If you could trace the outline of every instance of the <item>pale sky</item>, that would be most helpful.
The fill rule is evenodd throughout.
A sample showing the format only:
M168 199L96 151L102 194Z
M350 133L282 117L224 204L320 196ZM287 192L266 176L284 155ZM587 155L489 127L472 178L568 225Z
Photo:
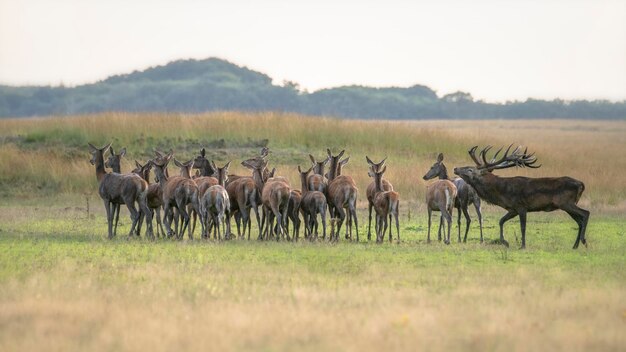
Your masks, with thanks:
M475 98L490 101L523 100L527 98L603 99L626 100L626 0L531 0L365 1L227 0L217 1L101 0L0 0L0 84L75 85L94 82L113 74L126 73L184 58L219 57L267 74L279 83L285 80L295 81L310 91L343 85L394 86L427 85L442 95L459 90L470 92Z

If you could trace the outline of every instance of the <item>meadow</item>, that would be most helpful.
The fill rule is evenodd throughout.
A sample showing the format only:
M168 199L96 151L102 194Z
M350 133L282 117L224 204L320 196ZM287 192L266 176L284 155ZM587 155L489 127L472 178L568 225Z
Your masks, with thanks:
M217 113L197 115L165 114L110 114L83 116L0 120L0 337L0 351L27 350L224 350L309 351L428 350L621 350L626 343L625 202L626 180L621 174L626 168L626 122L536 120L532 121L430 121L408 122L340 120L284 114ZM296 184L296 165L308 165L308 153L323 158L327 147L335 152L343 148L351 158L343 172L354 177L360 190L359 221L362 242L337 244L240 241L187 241L125 239L130 223L123 209L117 239L106 241L106 222L86 144L104 145L111 140L116 149L128 147L123 170L130 170L134 158L143 162L153 155L153 148L174 149L179 160L191 159L202 145L217 163L248 158L266 144L271 148L270 164ZM526 251L519 251L519 221L511 220L504 229L512 248L506 249L495 242L502 210L485 204L485 244L479 244L477 221L472 222L468 243L456 243L456 224L450 245L425 242L427 225L423 197L426 183L421 178L441 151L449 168L471 164L466 150L472 145L501 144L520 143L537 152L542 168L535 170L503 170L502 175L569 175L585 182L586 190L580 204L591 211L587 248L571 249L576 236L576 224L563 212L529 214ZM376 160L388 156L388 177L401 194L401 241L379 245L365 241L367 215L364 191L370 180L366 174L365 154ZM237 162L232 173L248 174Z

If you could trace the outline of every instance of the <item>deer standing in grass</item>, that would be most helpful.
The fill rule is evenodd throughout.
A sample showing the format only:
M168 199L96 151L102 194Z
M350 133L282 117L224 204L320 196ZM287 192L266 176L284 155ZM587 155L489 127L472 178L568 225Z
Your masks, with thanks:
M324 193L326 192L327 184L324 178L324 173L325 165L330 161L329 157L327 157L322 161L316 161L313 155L309 154L310 159L313 164L313 173L309 174L307 182L310 191L318 191Z
M110 154L105 163L105 168L111 168L114 173L121 174L121 158L125 156L126 152L126 148L122 148L118 154L115 153L112 145L109 149ZM113 213L115 217L114 225L113 230L113 236L116 236L117 232L117 228L119 219L119 215L120 207L121 203L113 203ZM141 226L141 220L138 227L139 230ZM138 236L140 231L136 231Z
M177 235L177 239L182 239L184 230L188 228L188 236L191 241L193 237L189 223L189 215L186 209L187 205L191 204L198 213L197 186L192 179L180 176L167 177L165 171L169 162L172 159L173 151L162 157L159 156L151 161L162 191L162 196L164 212L164 222L169 238L175 233L171 228L170 216L173 208L177 208L182 218L181 230Z
M449 180L453 182L457 189L457 194L454 207L457 209L458 213L457 223L458 227L458 241L461 242L461 213L464 214L466 221L466 227L463 242L466 243L471 220L468 210L469 203L473 204L476 210L479 222L480 234L480 243L483 243L482 215L481 210L481 202L475 190L461 178L449 179L447 169L443 161L443 154L440 154L441 160L438 159L424 177L425 181L437 177L441 180ZM440 219L440 224L439 231L441 231L441 223L442 219Z
M138 175L147 182L149 186L148 190L147 201L148 206L155 215L156 213L157 231L157 237L165 237L166 233L163 230L161 218L161 214L160 210L162 206L162 193L160 185L157 183L150 183L150 172L153 165L148 161L144 166L135 160L136 168L131 172ZM140 221L139 227L141 227L141 219Z
M493 174L493 170L515 167L522 167L537 168L541 165L536 165L537 159L533 154L527 154L527 148L522 152L519 146L510 153L511 144L502 157L497 159L502 147L489 162L485 154L492 148L488 146L480 151L481 162L476 155L477 146L470 149L468 153L477 166L471 166L455 168L454 173L461 177L474 188L480 197L488 202L500 206L508 211L499 221L500 233L500 242L508 248L508 244L503 235L503 227L505 222L519 215L521 231L521 249L525 249L526 217L528 212L563 210L569 214L576 222L578 226L578 234L573 249L578 248L580 241L586 246L585 232L590 213L586 210L576 206L585 188L583 182L570 177L531 178L518 176L514 177L500 177Z
M319 223L317 219L317 214L319 214L322 222L323 235L322 239L325 240L326 236L326 212L327 204L325 194L319 191L311 191L309 181L311 180L310 176L311 168L303 172L299 165L298 168L301 181L302 199L300 205L301 210L303 214L303 219L305 227L305 237L308 232L308 240L315 241L318 237L318 227Z
M293 232L292 237L297 241L299 238L299 232L301 221L299 217L300 209L301 208L302 194L300 190L291 189L290 194L287 216L286 221L286 229L289 233L289 226L290 220L293 224Z
M263 170L266 169L267 161L263 159L259 159L255 158L244 161L242 165L252 170L257 190L261 191L261 198L263 205L263 210L266 215L267 221L264 232L267 239L276 232L277 240L286 235L288 241L289 236L284 227L288 209L288 205L290 197L290 188L283 177L272 177L265 180L263 177ZM273 224L274 216L277 222L277 227L275 232Z
M374 178L376 192L373 201L376 214L376 232L377 236L376 243L383 243L385 233L387 229L388 223L387 217L389 219L389 241L392 242L392 231L391 216L394 215L398 242L400 241L399 220L399 193L392 190L390 191L385 191L383 184L383 175L386 171L386 165L379 171L369 170L368 175Z
M147 221L148 235L149 238L154 238L152 228L152 218L151 213L147 205L147 197L148 183L136 175L132 174L107 173L105 170L104 159L104 155L111 145L111 143L102 148L98 148L89 143L89 147L91 155L90 163L95 166L96 176L99 183L99 195L103 200L107 216L108 228L108 235L109 239L113 238L113 204L123 202L127 207L131 215L132 225L128 236L131 237L139 220L140 214L135 207L135 203L138 203L140 211L144 213Z
M374 199L376 192L376 182L372 181L368 186L366 190L366 194L368 202L369 219L368 220L368 241L371 240L371 228L372 214L372 210L374 206ZM370 171L374 173L381 171L384 165L385 165L386 157L378 163L373 162L367 155L366 160L370 167ZM388 180L384 179L382 181L382 189L385 191L393 191L393 186Z
M214 185L208 188L202 197L200 203L201 221L204 221L204 228L207 229L206 238L210 237L208 220L211 217L214 226L213 233L214 239L221 240L221 233L222 227L225 223L224 239L230 239L231 232L230 229L229 214L231 209L229 195L224 187L228 176L227 174L230 163L229 161L223 168L216 168L218 177L218 185Z
M453 182L452 182L446 178L447 179L441 179L427 187L426 196L426 201L428 212L428 229L427 242L430 243L431 219L432 211L440 211L441 213L438 235L438 240L441 241L441 229L444 219L447 223L447 232L444 233L444 244L450 244L450 235L452 219L452 211L454 206L457 193L457 189ZM443 154L440 153L436 161L440 163L443 161ZM424 175L423 179L428 180L430 170Z
M341 175L342 166L348 163L349 158L340 160L346 150L342 150L337 156L332 156L330 149L327 149L328 156L330 161L330 169L328 173L327 200L331 217L338 218L337 225L337 232L331 232L331 241L338 241L338 237L343 223L347 215L346 230L346 238L352 240L352 225L355 224L356 236L356 241L359 242L358 227L358 221L356 213L356 203L358 195L358 189L353 179L349 176Z

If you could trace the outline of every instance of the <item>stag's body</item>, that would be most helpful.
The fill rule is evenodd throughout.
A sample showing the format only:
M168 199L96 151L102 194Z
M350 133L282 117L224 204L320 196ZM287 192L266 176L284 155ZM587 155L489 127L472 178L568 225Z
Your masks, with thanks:
M230 163L229 161L223 168L217 168L218 180L219 185L215 185L208 188L202 197L200 202L201 218L204 222L204 228L208 230L209 226L208 221L209 216L211 217L214 225L214 239L218 239L221 240L221 232L223 223L226 219L225 239L230 239L230 218L229 214L231 209L229 196L224 186L227 178L227 174ZM207 232L207 238L209 235Z
M194 239L189 224L189 215L186 208L189 203L198 211L197 187L195 183L192 179L180 176L166 177L165 172L167 165L172 157L172 152L163 157L158 157L151 161L159 181L162 192L162 199L164 211L164 222L169 238L175 233L171 230L170 215L173 208L177 208L179 213L182 217L181 231L177 235L177 239L182 239L185 228L187 228L189 238Z
M476 191L461 178L450 179L448 175L447 169L443 161L443 154L441 154L441 160L438 160L431 168L424 177L425 181L437 177L441 180L448 180L453 182L457 190L457 194L455 199L454 206L458 212L457 224L458 226L458 241L461 242L461 213L462 211L466 219L466 228L463 242L466 242L471 220L468 210L469 203L474 204L479 221L480 231L480 242L483 243L481 203ZM441 231L442 223L442 219L440 219L439 231Z
M327 200L331 216L335 218L339 216L336 232L331 232L331 240L338 241L338 237L343 223L346 218L346 211L343 209L347 209L348 217L346 227L350 234L349 237L346 233L346 237L352 239L352 222L354 222L357 242L359 241L358 228L358 221L356 213L356 204L358 193L358 189L353 179L349 176L341 175L341 167L347 163L349 159L339 160L345 151L341 151L337 156L332 156L331 150L326 149L330 160L330 168L328 176Z
M457 191L455 184L448 179L447 180L447 173L444 178L439 180L427 187L426 196L426 200L428 212L428 229L427 242L430 243L430 234L432 221L431 218L432 211L441 211L441 216L438 234L438 240L441 241L441 229L444 219L447 223L447 231L444 235L444 243L450 244L450 236L452 220L452 212L455 202ZM437 175L431 175L435 166L443 161L443 154L440 153L436 164L424 175L423 179L427 180Z
M326 214L327 202L324 193L317 191L311 191L309 183L311 168L304 172L303 173L298 165L298 170L300 174L302 188L302 200L300 206L303 216L305 231L311 241L317 240L318 234L318 229L319 223L317 219L317 214L320 214L323 232L323 239L326 239Z
M485 155L490 148L486 148L481 151L482 164L475 155L476 147L469 150L469 154L478 166L455 168L454 172L461 177L474 188L480 197L490 203L500 206L508 211L499 221L501 243L508 247L508 243L503 237L503 226L505 222L519 215L522 241L521 248L525 248L526 216L528 212L563 210L569 214L577 223L579 227L578 235L573 247L577 248L580 242L586 245L585 232L590 212L577 206L579 200L585 188L581 181L568 177L535 178L521 177L499 177L493 174L492 170L520 166L535 168L540 167L534 165L538 159L531 154L521 153L519 146L509 155L510 145L503 157L495 162L499 151L494 157L492 161L488 162Z
M113 238L113 212L112 205L116 203L122 203L126 204L131 215L132 225L128 236L131 237L139 220L140 215L135 206L135 202L139 204L140 211L144 213L146 217L148 226L148 236L153 239L152 222L152 217L147 205L147 195L148 183L136 175L132 174L106 173L104 163L104 153L110 148L110 143L103 148L98 148L89 143L89 145L92 156L90 162L95 166L97 178L99 182L99 195L103 199L107 215L108 229L108 235L109 239Z
M369 215L368 222L368 241L371 240L371 230L372 210L374 206L374 200L376 193L376 184L374 180L368 186L366 190L366 194L368 202L368 211ZM373 172L379 172L385 164L386 158L379 163L375 163L369 159L366 155L366 160L370 166L370 170ZM383 178L382 183L382 191L393 191L393 186L390 182Z

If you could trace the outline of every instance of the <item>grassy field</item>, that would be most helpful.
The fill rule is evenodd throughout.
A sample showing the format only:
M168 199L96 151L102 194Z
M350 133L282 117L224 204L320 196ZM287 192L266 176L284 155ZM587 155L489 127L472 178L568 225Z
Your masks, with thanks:
M610 350L622 350L626 343L626 242L625 211L626 122L540 121L369 122L311 118L290 115L217 113L197 116L112 114L80 117L0 121L0 351L48 350L52 351L187 350L337 351L402 350ZM125 235L106 241L106 224L86 146L87 140L101 146L112 139L116 149L126 145L129 150L123 169L128 170L133 159L147 160L153 148L174 149L181 159L190 158L201 145L209 146L215 161L240 160L256 153L268 138L272 164L294 181L296 164L306 165L309 151L321 158L326 147L346 149L351 159L344 172L353 175L363 193L368 181L364 154L377 159L389 155L389 178L401 193L401 243L366 243L265 243L234 240L229 242L126 239ZM510 221L504 229L512 249L495 244L502 209L485 205L485 244L480 244L475 220L467 244L453 244L425 243L427 224L422 200L425 183L421 179L439 151L445 152L449 167L470 164L465 150L473 144L508 144L512 141L530 145L544 165L541 169L508 171L501 174L568 175L581 179L587 187L581 203L592 212L588 230L589 247L570 250L576 236L576 225L564 212L529 214L527 232L527 250L519 251L519 221ZM366 209L361 201L359 212L361 239L366 237ZM119 234L126 234L130 224L123 210ZM248 173L240 166L234 173Z

